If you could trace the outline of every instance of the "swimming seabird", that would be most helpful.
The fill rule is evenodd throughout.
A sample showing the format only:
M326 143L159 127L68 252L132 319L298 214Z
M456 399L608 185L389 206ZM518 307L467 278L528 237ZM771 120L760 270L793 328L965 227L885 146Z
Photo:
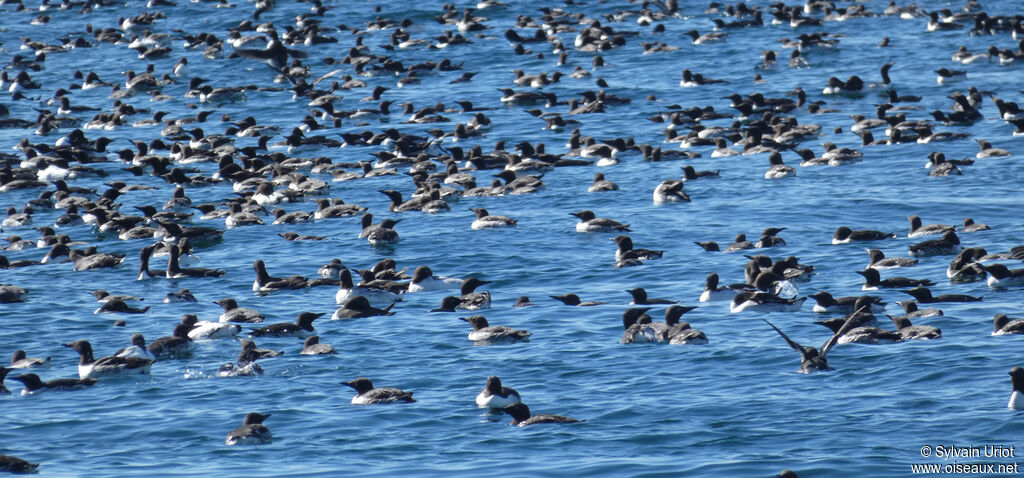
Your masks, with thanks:
M577 212L569 213L580 220L575 227L577 232L618 232L616 231L630 232L629 225L610 219L597 217L591 210L582 210Z
M78 367L79 375L82 379L125 375L148 374L153 363L153 360L134 357L122 357L110 356L94 359L92 345L87 340L79 340L64 345L77 351L81 355Z
M970 302L981 301L983 298L962 294L949 294L934 296L928 288L924 287L916 287L910 290L900 291L914 297L918 303L958 302Z
M600 173L595 173L593 183L588 188L588 192L593 192L612 191L619 190L619 186L615 183L605 178L604 174Z
M378 308L371 306L369 301L363 296L357 295L350 298L338 309L334 313L331 318L333 320L393 315L396 313L391 311L395 301L383 308Z
M120 349L113 354L118 357L136 357L156 361L156 355L148 350L144 336L140 333L135 333L131 335L130 340L131 345Z
M986 224L981 223L977 223L971 218L964 218L962 222L961 231L966 233L967 232L975 232L984 230L988 230L991 228Z
M813 294L807 295L816 301L813 311L819 313L834 313L851 314L857 308L856 304L861 297L866 297L870 303L871 312L883 312L885 304L880 297L872 296L852 296L835 298L829 293L825 291L820 291Z
M270 430L262 424L265 419L269 418L272 414L262 414L255 412L251 412L245 415L242 425L228 433L226 440L226 445L236 445L267 444L272 442L272 434Z
M35 473L40 464L38 463L32 463L20 458L8 455L0 455L0 471L3 471L18 474L24 474Z
M927 240L908 246L909 253L914 256L921 257L939 255L954 255L958 253L962 250L961 243L959 238L953 230L944 232L941 239L933 239Z
M704 289L699 298L699 302L707 302L723 300L730 300L742 291L753 290L753 287L747 284L731 284L723 286L719 285L719 277L717 273L713 272L706 276Z
M528 407L522 403L517 403L506 406L501 410L513 417L511 425L521 427L530 425L550 423L576 423L582 421L567 416L543 414L539 415L532 415Z
M128 305L124 300L115 298L104 302L101 306L94 311L94 314L105 313L122 313L139 314L146 313L150 308L149 306L138 308Z
M877 269L868 268L854 272L861 275L865 278L865 282L861 290L868 291L877 290L881 288L899 288L935 285L930 279L911 279L903 277L894 277L882 279Z
M500 379L496 376L488 376L485 387L476 397L476 404L481 408L501 409L509 405L521 402L520 394L515 390L511 388L502 386Z
M771 293L756 290L754 291L745 291L738 294L731 300L730 307L730 313L739 313L751 309L765 312L786 311L798 311L807 297L798 297L789 299L777 296Z
M646 290L641 287L637 287L637 288L626 290L632 297L632 301L628 305L638 305L661 304L673 304L677 302L673 300L656 298L648 298Z
M476 218L471 224L471 229L475 230L501 227L516 226L517 220L506 216L492 215L485 208L468 208L476 214Z
M181 254L181 250L177 244L172 244L169 248L170 256L166 268L166 278L171 279L194 278L214 278L223 276L227 272L221 269L199 268L181 268L179 264L179 258Z
M301 289L308 287L308 281L304 276L295 275L288 277L273 277L268 274L264 261L257 259L254 263L254 269L257 276L252 288L254 292L270 292L279 290L294 289Z
M886 257L882 251L877 249L871 249L867 251L870 257L870 262L867 267L877 269L886 269L915 266L918 262L918 259L914 258L894 257Z
M910 223L910 232L908 233L908 237L916 237L925 235L942 234L946 232L955 230L955 226L953 226L942 224L931 224L923 225L920 217L916 215L907 216L907 219Z
M844 244L853 241L873 241L887 239L896 237L895 233L888 233L872 230L852 230L848 227L844 226L840 226L833 235L832 244Z
M297 317L296 321L291 323L278 323L265 326L251 330L250 335L256 337L264 337L268 336L273 337L292 336L302 338L307 337L314 332L313 321L325 315L324 313L301 312Z
M652 343L658 341L656 332L651 325L651 317L645 313L651 309L648 307L644 308L632 308L626 309L623 313L622 318L624 330L620 343L624 344L643 343Z
M167 294L163 300L163 303L197 302L199 302L194 295L186 288L182 288L175 292L171 292Z
M229 297L212 302L216 304L221 305L224 311L218 318L220 323L252 323L263 322L265 318L263 314L256 310L249 308L240 307L235 299Z
M249 364L261 359L274 357L285 354L283 351L275 351L267 349L263 349L257 348L255 343L250 339L243 339L240 344L241 346L241 350L237 358L236 362L239 367L244 367ZM261 370L259 374L263 374Z
M461 295L459 296L460 302L459 307L464 309L471 310L490 308L491 302L491 293L487 291L476 292L476 288L482 285L488 284L492 281L486 281L473 277L471 277L463 280L460 290Z
M997 313L994 317L993 322L994 328L991 335L1009 335L1024 334L1024 319L1012 318L1003 313Z
M943 316L944 314L942 310L934 308L919 309L916 301L912 300L906 300L904 301L896 301L896 303L904 309L905 315L908 319L912 319L928 317Z
M242 328L235 324L206 321L199 321L195 314L184 314L181 319L180 323L189 327L188 333L188 337L194 340L208 340L226 338L234 338Z
M44 382L35 374L29 373L15 377L11 377L11 379L22 382L25 387L20 394L25 396L45 391L70 391L85 388L93 385L98 381L94 378L87 378L73 379L71 378L51 380ZM3 459L0 459L1 464Z
M319 336L311 335L305 339L303 347L299 355L323 355L338 354L337 350L332 345L320 343Z
M796 171L793 167L784 164L781 154L777 152L772 152L769 157L770 168L764 173L764 179L777 179L796 176Z
M174 328L171 336L164 336L152 341L147 348L148 351L158 358L182 358L192 353L194 345L189 335L192 326L180 323Z
M861 307L852 314L836 319L831 319L820 321L815 321L816 324L827 327L835 333L848 324L853 324L842 335L838 340L838 344L854 343L865 344L872 344L895 343L903 340L902 336L895 332L877 327L877 320L866 307Z
M889 316L897 328L896 333L900 335L903 340L929 340L941 338L941 330L935 327L922 325L913 325L907 317L903 316L896 317Z
M680 180L673 179L662 181L655 189L653 193L653 200L654 204L660 204L676 202L691 202L690 197L683 190L684 182Z
M692 328L688 322L680 321L680 317L684 314L697 308L676 305L672 305L667 308L665 312L665 329L660 331L656 329L658 339L662 342L667 342L672 345L707 344L708 342L707 336L702 331Z
M621 235L612 239L618 247L615 254L616 263L631 260L635 260L642 261L662 258L664 251L660 250L639 249L635 249L632 241L630 237L625 235Z
M1024 285L1024 268L1009 269L1005 264L993 264L992 265L982 266L988 272L989 276L987 284L990 288L997 289L1013 287Z
M1011 396L1008 404L1008 408L1016 410L1024 409L1024 368L1015 365L1009 372L1011 378L1012 390Z
M360 405L401 402L408 403L417 401L413 397L413 392L404 391L396 388L386 388L388 387L375 388L370 379L362 377L346 382L341 383L355 389L357 394L350 403Z
M564 294L550 297L561 302L566 305L586 307L587 306L593 306L605 304L604 302L595 302L591 301L583 302L577 294L571 293Z
M49 368L51 361L50 357L43 358L35 357L27 357L25 350L18 349L13 352L9 368L14 369L47 368Z

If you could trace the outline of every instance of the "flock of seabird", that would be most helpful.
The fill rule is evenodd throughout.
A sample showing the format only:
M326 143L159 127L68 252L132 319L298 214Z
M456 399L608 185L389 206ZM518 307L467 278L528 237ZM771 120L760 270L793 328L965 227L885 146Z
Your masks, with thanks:
M6 41L0 85L11 97L0 104L0 128L22 132L13 152L0 153L0 194L28 190L39 195L25 204L7 204L0 269L66 267L69 274L107 268L133 269L132 257L100 251L110 240L138 241L138 279L200 280L220 277L248 281L222 269L197 266L195 250L222 246L224 229L288 223L299 231L279 234L286 243L328 239L301 233L302 224L340 218L362 218L345 240L365 239L373 246L399 243L401 221L430 221L411 212L443 214L457 209L460 197L491 197L536 193L563 167L612 167L631 153L652 162L759 154L768 158L765 180L786 180L799 174L784 158L800 158L799 167L848 166L865 160L863 151L828 142L820 154L802 145L828 133L806 119L833 110L827 100L879 93L889 98L868 117L854 111L847 129L861 139L862 149L908 143L927 144L929 176L965 175L973 163L1015 154L979 137L976 158L946 159L938 142L967 140L971 125L989 115L1007 121L1006 134L1024 134L1024 113L1016 103L970 86L970 64L990 61L1009 67L1024 61L1024 17L989 14L974 0L957 10L926 11L915 5L838 4L826 1L756 5L711 3L706 9L681 8L675 0L624 3L614 14L590 15L586 4L568 0L562 6L524 5L512 25L489 20L490 12L516 8L491 0L463 8L443 4L434 18L444 33L434 37L417 36L416 21L378 7L379 16L360 25L337 24L332 5L313 0L307 12L289 20L272 0L236 6L225 0L202 5L237 8L239 22L225 31L198 32L174 28L174 0L150 0L140 14L126 8L115 25L89 23L92 13L122 6L105 0L25 3L5 0L0 8L44 31L52 18L80 16L83 29L51 35L58 44L24 37L19 45ZM828 351L843 343L877 344L941 338L940 329L912 323L943 312L917 305L983 300L964 294L932 295L938 277L895 277L885 271L952 257L946 276L953 283L984 281L995 291L1024 287L1024 245L996 253L960 242L964 234L983 238L988 227L967 217L961 225L926 224L910 215L908 257L886 257L880 249L903 233L839 226L832 244L863 243L869 250L862 291L898 290L909 296L889 330L875 320L886 304L876 295L800 294L798 284L811 280L816 269L793 256L772 259L772 249L784 246L783 227L766 227L754 241L739 233L729 246L701 240L700 249L667 251L636 247L628 224L579 209L576 232L614 234L614 268L636 267L670 254L745 253L744 283L720 285L718 273L709 273L699 303L723 302L732 313L800 310L808 297L815 300L814 311L843 317L817 322L831 331L821 348L800 345L768 320L763 321L801 356L800 372L830 371ZM936 67L937 83L965 82L948 109L916 114L921 97L898 94L889 74L899 74L899 61L880 65L882 83L832 77L779 97L734 93L717 105L671 105L650 118L650 128L665 131L663 145L640 144L632 137L598 139L584 135L589 118L630 106L632 100L606 90L604 51L630 48L644 55L727 44L733 31L787 24L798 36L780 40L788 54L766 49L755 69L755 83L792 68L807 68L819 52L840 51L841 36L828 33L829 23L884 16L919 23L922 32L958 32L992 39L993 47L974 54L961 45L951 56L962 68ZM242 338L240 355L219 370L221 376L262 375L260 362L283 352L258 348L252 338L291 336L303 339L302 355L337 354L333 346L320 342L313 323L328 314L296 310L296 321L263 326L264 315L227 297L216 302L225 312L210 322L186 313L168 336L149 341L135 333L129 347L99 358L87 339L63 344L79 353L78 378L42 379L35 371L49 367L51 358L31 358L18 349L0 376L23 383L22 394L89 388L114 376L148 374L157 362L191 355L194 341ZM326 263L315 277L272 275L264 261L254 257L253 293L268 294L317 287L335 287L337 308L330 320L393 315L403 294L452 289L433 313L476 311L505 306L481 288L488 280L439 276L423 264L410 276L390 258L365 269L350 269L338 258ZM509 54L551 59L552 72L513 71L492 104L478 105L459 98L459 87L475 77L444 53L486 42L506 44ZM634 287L623 321L622 343L702 344L714 339L679 318L693 309ZM508 151L503 140L486 152L481 144L493 126L487 113L500 105L526 111L545 129L568 133L564 153L524 139ZM118 73L113 69L68 72L46 66L55 58L86 48L133 49L147 66ZM533 415L517 393L492 375L476 399L477 405L510 414L516 426L580 421L560 415ZM331 196L330 184L406 173L413 181L406 190L379 189L391 204L382 212ZM217 111L222 104L242 104L255 92L308 105L304 118L278 118L292 127L261 124L256 115L235 119ZM691 181L728 180L722 170L698 171L687 164L681 177L662 180L651 193L653 204L692 202L685 188ZM476 343L525 342L532 332L491 323L482 315L471 315L468 339ZM352 404L415 402L412 391L375 386L368 377L342 382L356 391ZM252 412L225 438L228 445L270 443L267 414ZM207 68L244 68L276 80L277 86L210 84ZM428 83L445 90L439 103L417 107L388 99L388 91ZM99 313L146 314L137 297L95 290ZM152 186L131 183L140 175L164 179L169 198L164 204L144 204L133 197ZM516 227L519 220L474 206L470 229ZM43 291L2 284L0 303L56 299ZM596 194L616 194L613 167L578 188ZM992 335L1024 334L1024 320L998 313ZM1024 369L1013 367L1010 409L1024 407ZM697 88L724 81L682 68L681 88ZM80 90L110 90L109 102L99 107L77 101ZM0 471L31 472L39 465L0 455ZM548 84L576 81L582 91L569 99L543 89ZM199 204L188 193L200 187L219 191L222 201ZM569 307L601 306L571 293L550 294ZM162 105L180 96L194 112L182 117ZM186 287L163 297L165 303L197 301ZM104 190L76 186L77 179L103 177ZM132 142L102 136L104 131L131 129ZM683 24L687 40L669 36L665 26ZM329 152L343 148L355 161L337 162ZM652 306L666 306L664 322L651 319ZM181 58L169 68L157 68L152 60ZM639 42L640 35L660 35L665 41ZM314 211L283 206L311 201ZM366 107L341 96L366 96ZM534 305L523 295L514 307ZM6 377L13 368L27 373Z

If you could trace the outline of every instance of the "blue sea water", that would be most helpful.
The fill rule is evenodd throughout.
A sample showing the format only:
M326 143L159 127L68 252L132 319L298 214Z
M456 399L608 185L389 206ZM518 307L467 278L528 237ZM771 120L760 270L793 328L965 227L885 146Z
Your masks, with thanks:
M730 112L728 93L781 96L799 86L836 113L793 111L800 123L819 123L824 134L801 145L820 153L825 141L862 150L864 161L850 166L798 168L796 178L766 181L767 155L710 158L711 147L699 147L700 159L654 163L632 150L611 167L558 168L544 176L547 186L536 194L455 200L448 214L390 213L381 189L413 192L408 175L397 175L331 184L330 196L366 206L378 219L399 218L400 244L377 248L358 238L358 217L291 226L266 225L225 230L223 243L197 250L202 265L228 271L221 279L135 281L139 250L151 240L120 241L82 226L59 231L106 251L129 256L120 268L80 272L63 263L0 271L0 282L30 289L27 302L1 305L0 354L19 348L54 360L44 379L75 376L78 356L60 344L87 338L101 356L126 345L135 331L151 340L169 333L184 312L215 321L221 309L211 302L228 296L267 314L267 323L290 322L300 311L333 312L334 287L253 295L253 260L263 259L272 275L315 275L318 266L338 257L351 268L365 268L389 256L410 270L425 263L440 275L486 279L495 304L481 313L493 324L529 329L529 343L474 347L462 314L430 313L446 292L407 294L390 317L314 323L322 341L338 348L337 356L300 356L298 339L257 338L259 346L286 351L283 357L265 360L263 377L217 378L217 368L238 354L237 341L201 342L190 359L159 361L145 379L103 381L88 390L20 397L14 380L14 396L1 397L0 452L41 463L40 473L49 476L441 476L503 473L514 476L767 476L789 467L803 476L905 476L913 463L951 463L921 454L922 446L1019 445L1021 416L1005 407L1011 389L1006 371L1020 363L1020 337L990 337L993 314L1022 315L1022 289L991 290L982 282L950 285L944 273L950 257L926 257L914 268L882 274L934 279L933 292L984 295L983 302L940 304L946 315L917 321L943 329L942 340L878 346L840 345L828 355L835 372L799 375L799 357L760 318L768 318L801 344L820 345L828 336L808 302L800 312L730 314L726 303L697 304L706 273L717 272L725 283L740 282L746 257L702 251L693 241L729 243L738 232L756 238L764 227L782 227L788 246L756 251L777 259L795 255L818 271L800 295L826 290L837 296L859 295L869 246L896 257L907 255L907 215L953 225L970 216L993 230L960 234L964 244L998 252L1023 244L1023 144L985 96L982 122L935 129L970 133L971 138L946 143L860 147L849 114L873 115L884 89L849 98L820 95L829 75L878 82L880 65L894 61L891 75L899 94L925 97L907 119L929 119L928 110L951 110L950 93L974 86L1008 101L1022 101L1020 64L953 63L955 49L1017 48L1008 32L971 37L964 31L925 33L926 18L865 17L795 30L786 25L733 30L723 43L694 46L683 32L714 27L703 3L681 1L681 15L661 20L665 33L637 24L635 15L613 22L603 16L640 7L626 2L593 2L556 5L636 36L601 54L608 66L590 70L594 54L569 50L567 64L557 67L550 43L526 44L533 54L515 56L503 33L521 13L538 18L545 3L518 0L477 12L489 27L469 45L385 50L392 29L359 34L371 52L412 64L449 57L462 71L421 73L421 83L399 88L393 75L364 77L369 87L340 92L339 110L375 105L358 101L377 85L389 87L383 98L418 107L469 99L494 122L483 135L457 144L462 147L544 142L549 153L563 153L571 128L552 132L525 110L536 107L578 120L583 134L599 138L626 137L674 151L679 145L662 142L664 125L646 119L679 104ZM13 58L24 36L50 44L117 25L117 18L152 10L166 13L151 29L174 36L170 57L152 61L157 73L168 72L182 55L208 84L288 88L264 65L245 59L204 59L200 50L185 50L181 36L206 31L225 39L229 29L252 16L253 4L189 3L150 9L137 0L85 12L38 9L31 0L26 11L0 6L0 64ZM378 16L412 20L408 34L428 40L455 26L435 23L442 2L413 3L327 2L322 26L338 43L306 47L311 78L352 67L322 61L345 56L358 37L336 27L362 28ZM310 109L286 91L248 91L244 101L209 106L184 97L187 80L161 88L174 99L156 104L143 94L123 101L179 118L214 109L203 129L210 134L247 115L290 132ZM43 71L29 73L43 88L25 92L36 100L2 101L14 117L34 119L43 99L74 82L72 72L94 70L106 81L121 83L125 69L145 70L147 63L121 43L48 54ZM620 345L621 317L632 287L698 307L683 318L710 337L705 346ZM607 80L609 93L633 100L599 114L568 116L566 106L499 105L497 88L510 87L514 71L570 73L577 64L593 74L588 80L567 78L543 88L566 100ZM572 415L584 424L515 428L506 415L489 415L472 402L490 374L519 391L533 412ZM570 213L583 208L630 224L636 247L666 250L664 259L615 270L612 234L576 234ZM111 152L111 162L92 164L111 176L72 179L70 185L100 189L114 178L159 188L122 195L122 211L168 200L174 187L151 175L131 177ZM974 157L976 139L986 139L1016 156L979 160L959 177L931 178L922 166L931 150L950 158ZM351 406L352 390L340 383L360 376L415 392L416 404ZM778 39L824 30L839 38L838 52L806 54L811 68L791 69ZM651 193L661 180L681 178L681 165L721 171L721 179L686 183L691 203L652 206ZM445 112L453 122L410 126L395 105L389 118L359 126L352 121L316 132L338 139L337 133L393 128L416 134L470 120L468 113ZM223 439L251 410L271 414L272 445L228 448ZM99 288L145 298L146 315L92 314L97 305L87 291ZM831 246L831 234L838 225L898 232L894 241ZM124 127L85 134L112 137L112 152L159 137L161 129ZM516 228L472 231L472 206L519 219ZM346 162L366 160L387 147L345 147L301 153ZM258 18L283 29L312 4L281 2ZM43 137L22 129L0 129L0 150L7 151L22 138L51 144L71 128ZM71 91L72 104L111 108L110 88ZM3 230L32 240L63 211L38 210L33 226ZM217 202L234 197L229 185L188 188L194 202ZM694 88L678 86L683 67L726 82ZM606 306L569 308L547 296L571 292ZM598 170L621 186L618 192L589 193L585 190ZM968 81L940 86L933 69L966 68ZM43 189L2 192L3 206L20 207ZM200 299L193 304L162 304L162 297L185 286ZM984 1L989 16L1022 13L1015 1ZM286 242L276 234L288 231L329 237L323 242ZM642 56L640 42L663 41L679 50ZM755 70L764 49L780 51L778 68ZM905 294L885 289L886 313L897 314ZM45 248L3 252L10 260L42 258ZM962 2L924 1L923 10L960 9ZM463 71L478 73L470 83L451 84ZM311 202L282 205L288 211L313 210ZM511 308L521 294L532 298L533 307ZM885 2L865 2L866 9L880 14ZM1012 463L1018 458L957 460ZM480 185L494 172L474 171ZM38 15L50 16L45 25L29 24ZM576 36L557 34L567 46ZM893 46L876 48L885 35ZM198 164L206 175L217 165Z

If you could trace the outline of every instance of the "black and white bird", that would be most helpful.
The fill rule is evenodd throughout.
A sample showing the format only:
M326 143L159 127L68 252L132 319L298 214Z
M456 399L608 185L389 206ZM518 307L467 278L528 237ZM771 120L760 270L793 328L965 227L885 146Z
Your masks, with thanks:
M383 387L376 389L370 379L362 377L346 382L341 383L355 389L357 395L351 400L351 404L362 405L388 403L409 403L417 401L413 397L414 392L404 391L400 389Z
M149 351L144 336L140 333L133 333L130 337L130 341L131 345L120 349L115 352L113 356L122 357L135 357L153 360L156 361L156 355Z
M488 376L485 387L476 397L476 404L481 408L501 409L509 405L517 403L521 403L521 396L517 391L511 388L503 386L500 380L497 376Z
M908 319L913 319L930 317L943 316L944 314L942 310L935 308L930 308L920 309L916 301L914 300L895 301L904 309L905 315Z
M575 228L577 232L630 232L629 225L610 219L597 217L591 210L583 210L569 214L578 218L580 222L576 224Z
M699 302L705 302L731 300L739 293L745 291L751 291L755 289L748 284L743 283L723 285L719 285L720 279L717 273L714 272L707 274L704 288L699 298Z
M474 310L490 308L491 304L491 294L487 291L475 291L478 286L489 284L492 281L486 281L473 277L471 277L463 280L460 290L461 295L459 297L460 303L459 307L468 310Z
M963 248L950 263L946 270L946 276L954 283L972 282L987 279L988 273L984 266L978 261L983 259L988 254L984 248L978 247Z
M517 225L517 220L506 216L492 215L485 208L471 208L469 209L475 213L476 218L471 224L471 229L475 230L496 228L501 227L509 227Z
M265 326L251 330L250 335L254 337L281 337L288 336L302 338L306 338L314 333L313 322L324 315L324 313L301 312L297 317L295 322L287 323L278 323Z
M869 253L870 261L867 267L877 269L887 269L903 267L910 267L915 265L918 263L918 259L913 258L895 257L886 257L882 251L878 249L871 249L867 251Z
M517 403L505 406L502 410L513 418L511 425L521 427L538 424L561 423L577 423L582 421L567 416L546 414L532 415L528 407L522 403Z
M226 445L246 445L267 444L272 442L272 432L262 423L273 414L262 414L255 412L250 412L244 416L243 424L229 433L225 441Z
M940 255L954 255L960 252L962 249L959 238L954 231L948 231L943 234L942 239L935 239L927 240L908 246L909 252L912 256L920 257Z
M901 338L901 340L931 340L941 338L941 329L932 326L918 325L913 325L909 319L904 316L889 316L896 328L896 332Z
M467 322L473 327L473 331L469 333L468 339L475 342L482 343L517 342L527 340L532 334L528 330L522 329L516 329L505 326L491 326L485 317L478 315L460 319Z
M593 192L614 191L619 190L619 186L610 180L606 179L602 173L595 173L593 183L588 188L588 192Z
M1009 372L1011 378L1012 388L1011 396L1008 404L1008 408L1016 410L1024 409L1024 368L1015 365Z
M848 314L852 313L858 308L857 303L862 297L866 297L868 302L865 304L870 306L872 312L883 312L885 304L880 297L873 296L860 296L834 297L829 293L825 291L820 291L813 294L808 295L808 297L815 299L816 303L812 310L818 313L835 313Z
M229 297L212 302L216 304L221 305L224 311L218 318L220 323L254 323L263 322L265 318L264 314L254 309L242 307L240 307L235 299Z
M915 215L907 216L907 219L910 223L910 230L907 237L915 237L927 235L942 234L946 232L955 230L955 226L935 223L925 225L919 216Z
M625 235L621 235L612 239L618 247L615 254L615 259L617 264L629 261L642 261L662 258L664 251L660 250L640 249L636 249L631 238Z
M94 378L85 378L75 379L71 378L42 381L39 376L33 373L30 373L10 378L23 383L24 387L21 393L22 397L46 391L72 391L88 387L93 385L98 381Z
M654 298L649 298L645 289L641 287L637 287L637 288L626 290L632 297L631 302L627 305L639 305L662 304L674 304L678 301L668 299Z
M180 323L189 327L188 336L193 340L208 340L230 338L234 338L241 330L241 326L236 324L207 321L200 321L195 314L184 314L181 319Z
M1015 318L1011 318L1001 312L994 315L993 324L993 331L991 335L1013 335L1024 334L1024 319Z
M265 63L273 69L283 74L285 69L289 64L289 57L298 58L307 58L308 55L304 52L299 50L289 49L283 45L276 30L271 29L266 33L269 38L264 49L260 50L256 49L235 49L233 55L245 58L257 60Z
M94 359L92 345L87 340L79 340L64 345L78 351L80 358L78 368L80 379L149 374L154 360L135 357L124 357L110 356Z
M764 179L778 179L796 176L796 170L794 167L784 164L781 154L777 152L772 152L769 157L769 169L764 174Z
M896 237L896 233L889 233L873 230L853 230L846 226L840 226L834 233L832 241L833 244L845 244L854 241L871 241L882 240Z
M828 328L834 333L840 329L849 322L853 321L853 326L839 337L838 344L856 343L865 344L879 344L896 343L903 340L901 335L893 331L883 329L877 326L877 319L868 309L866 304L853 313L840 318L818 321L814 323Z
M550 296L551 298L559 301L566 305L573 306L587 307L606 304L604 302L586 301L582 301L578 295L573 293L564 294L555 296Z
M877 269L869 268L855 272L861 275L865 278L865 282L861 289L865 291L874 291L883 288L901 288L921 286L930 286L934 284L930 279L913 279L902 277L894 277L882 279Z
M244 367L260 359L276 357L285 353L282 351L273 351L273 350L257 348L256 344L250 339L243 339L241 342L241 350L236 361L239 367Z
M923 287L916 287L910 290L900 291L914 297L918 303L960 302L972 302L981 301L982 297L971 296L964 294L945 294L937 296L933 296L929 288Z
M1024 286L1024 268L1009 269L1005 264L991 264L993 265L983 266L989 275L987 284L990 288L999 289Z
M426 291L444 290L451 289L460 288L463 281L456 278L440 276L435 276L432 270L429 266L421 265L414 270L412 279L408 285L407 291L411 293Z
M653 204L661 204L677 202L690 202L691 198L683 191L684 185L684 181L672 179L663 181L656 187L653 193Z
M338 354L337 350L329 344L320 343L319 336L312 335L305 338L303 348L300 352L300 355L331 355Z
M734 296L730 303L730 313L740 313L748 310L764 312L787 312L798 311L806 300L806 296L789 298L781 297L773 293L756 290L744 291Z
M667 308L665 312L665 329L658 332L658 339L663 342L667 342L671 345L685 345L708 344L708 339L705 333L697 329L692 328L688 322L680 321L680 317L684 314L696 308L676 305L672 305Z
M624 344L645 343L653 343L658 342L658 336L657 332L652 325L652 319L646 312L650 310L649 306L644 308L632 308L626 309L623 313L622 318L624 330L620 343Z
M838 342L841 336L853 327L854 321L852 315L841 328L837 331L821 346L820 350L812 347L804 347L795 342L779 329L768 321L762 318L770 326L786 341L789 346L801 354L801 366L799 370L800 373L809 373L817 371L830 371L835 370L828 363L826 358L827 354Z
M158 358L180 358L188 356L192 352L194 345L189 335L189 333L193 327L180 323L174 327L172 336L164 336L152 341L147 348L148 351Z
M350 298L339 308L332 315L331 320L362 318L378 316L387 316L396 314L390 310L395 306L395 301L383 308L373 307L365 296L357 295Z
M41 358L37 357L28 357L24 350L18 349L12 355L11 362L9 368L14 369L48 368L50 367L51 361L50 357Z

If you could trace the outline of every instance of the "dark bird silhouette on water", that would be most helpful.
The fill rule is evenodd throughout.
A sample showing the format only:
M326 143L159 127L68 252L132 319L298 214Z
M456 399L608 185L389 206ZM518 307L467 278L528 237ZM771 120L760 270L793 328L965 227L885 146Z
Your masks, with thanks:
M284 46L275 30L270 30L267 34L270 38L265 49L260 50L258 49L235 49L233 56L237 55L240 57L262 61L276 71L282 74L291 81L291 76L286 73L285 69L289 64L289 57L300 58L307 58L308 56L305 52L298 50L290 49Z
M826 357L827 353L838 343L840 337L853 327L856 322L852 319L858 314L852 314L847 320L845 324L837 331L821 346L820 350L812 347L804 347L792 340L784 333L770 322L764 319L762 319L778 333L791 347L800 353L802 358L801 365L799 372L804 373L810 373L816 371L830 371L834 370L828 363Z

